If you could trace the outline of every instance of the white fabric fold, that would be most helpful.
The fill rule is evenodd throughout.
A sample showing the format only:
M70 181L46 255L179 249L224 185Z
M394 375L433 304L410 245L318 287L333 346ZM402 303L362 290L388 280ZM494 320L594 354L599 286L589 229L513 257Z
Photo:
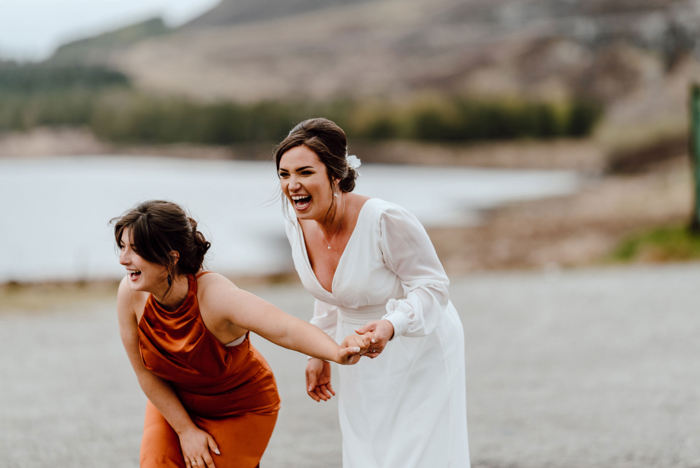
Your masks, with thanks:
M389 300L386 306L387 314L383 317L390 321L395 329L394 336L404 335L414 337L427 335L433 332L441 321L449 301L448 285L449 281L426 231L414 215L399 207L395 207L384 212L381 218L382 250L385 265L399 277L405 297Z
M313 317L309 322L322 330L332 338L335 338L337 326L338 314L338 307L316 299L314 303L314 310Z
M361 209L355 228L338 263L332 282L331 291L324 289L316 277L308 257L303 231L293 214L286 227L295 265L303 285L316 299L312 322L339 342L363 324L386 317L394 326L394 338L376 359L363 359L355 366L338 366L334 384L338 392L339 421L343 436L343 468L392 468L401 467L424 468L469 468L467 432L463 326L448 296L448 280L425 230L414 216L400 206L378 199L369 199Z

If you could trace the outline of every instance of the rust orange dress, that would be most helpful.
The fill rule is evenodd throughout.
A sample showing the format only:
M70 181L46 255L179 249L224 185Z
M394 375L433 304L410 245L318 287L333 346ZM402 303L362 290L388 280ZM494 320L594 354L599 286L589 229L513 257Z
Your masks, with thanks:
M160 306L152 295L148 298L143 315L138 324L141 357L146 368L157 376L169 382L193 421L198 427L212 435L218 444L221 455L212 455L217 468L254 468L258 465L273 431L280 405L275 379L267 362L252 345L247 335L242 343L235 346L225 346L206 328L200 314L197 298L197 279L201 274L196 277L188 276L189 288L185 302L175 311L167 311ZM146 410L144 430L140 453L140 468L163 467L186 468L177 435L154 405L149 400Z

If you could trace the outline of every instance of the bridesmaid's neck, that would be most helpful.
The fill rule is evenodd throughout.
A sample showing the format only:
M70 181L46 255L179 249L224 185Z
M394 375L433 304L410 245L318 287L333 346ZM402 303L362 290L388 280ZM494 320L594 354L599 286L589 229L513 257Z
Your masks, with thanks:
M177 310L184 302L187 296L189 289L189 284L187 276L183 275L173 276L172 282L172 286L168 287L167 281L160 286L159 291L152 293L157 302L166 310L171 311Z

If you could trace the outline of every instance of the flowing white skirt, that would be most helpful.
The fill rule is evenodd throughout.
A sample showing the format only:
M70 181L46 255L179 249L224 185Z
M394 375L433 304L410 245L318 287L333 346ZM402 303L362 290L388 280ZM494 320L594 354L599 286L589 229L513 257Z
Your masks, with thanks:
M343 439L343 468L469 468L466 406L464 340L462 324L451 302L438 328L426 337L397 337L390 341L383 353L374 359L364 358L355 366L339 366L339 416ZM354 333L356 328L380 317L386 313L385 307L370 307L359 310L339 308L338 327L336 337L338 341Z

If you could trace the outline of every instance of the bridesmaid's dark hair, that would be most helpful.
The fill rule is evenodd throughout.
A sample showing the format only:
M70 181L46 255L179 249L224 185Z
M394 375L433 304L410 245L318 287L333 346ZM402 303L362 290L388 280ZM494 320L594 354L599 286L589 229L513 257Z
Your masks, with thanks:
M150 262L167 267L170 273L194 275L202 268L204 257L211 245L197 228L197 222L193 219L178 205L172 202L157 200L151 200L142 203L110 221L114 226L114 233L116 242L119 247L123 247L122 235L126 227L130 229L132 247L135 252L144 259ZM176 263L170 253L174 251L178 252L179 258Z

